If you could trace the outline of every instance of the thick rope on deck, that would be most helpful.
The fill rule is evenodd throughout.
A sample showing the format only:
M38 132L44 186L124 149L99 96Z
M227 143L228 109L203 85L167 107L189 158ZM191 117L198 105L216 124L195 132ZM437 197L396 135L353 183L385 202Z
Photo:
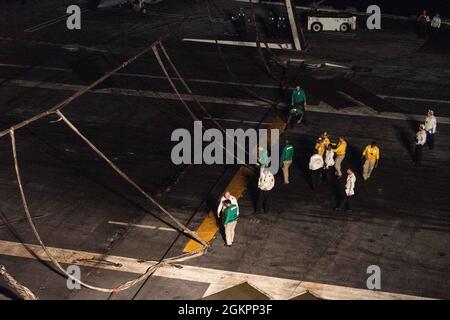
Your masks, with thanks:
M108 289L92 286L84 283L78 279L74 277L68 273L66 271L53 256L43 242L37 230L30 213L22 182L20 172L18 161L15 138L14 131L15 130L11 130L10 133L14 163L16 175L22 201L23 206L26 216L34 234L40 245L50 260L60 272L72 280L86 287L97 291L104 292L113 292L113 289Z
M17 130L41 119L62 109L78 98L106 80L119 71L125 68L139 58L150 52L151 45L150 47L147 47L112 70L106 73L101 77L96 80L87 86L79 90L69 97L60 102L48 109L36 115L18 123L17 123L10 128L0 132L0 138L10 134L10 130ZM161 36L156 40L152 44L152 45L168 37L181 27L187 20L191 19L191 15L189 15L172 28L165 34Z
M169 265L202 255L206 246L197 251L176 257L165 259L149 267L147 271L139 277L129 281L115 288L104 288L90 285L74 277L68 273L66 271L52 254L43 242L32 218L29 208L21 178L16 145L14 130L11 129L10 133L13 157L17 181L19 188L23 206L27 219L34 234L44 252L60 273L64 275L68 278L84 287L97 291L107 293L117 293L128 289L152 275L160 267ZM60 111L57 112L64 121L70 127L87 142L89 141L68 121ZM91 144L94 149L106 160L107 159L95 146ZM206 243L203 240L199 239L202 243ZM127 177L123 172L119 170L121 172ZM132 181L129 177L128 179Z
M16 292L25 300L39 300L37 296L33 294L33 292L26 287L21 284L11 275L6 271L6 267L4 265L0 265L0 274L8 285L10 287Z
M145 49L133 57L123 63L119 66L104 75L89 85L79 90L72 95L66 99L58 103L49 109L36 115L21 122L16 124L9 129L0 132L0 138L8 134L13 130L17 130L28 125L53 113L57 110L62 109L81 96L103 82L114 74L123 69L131 63L138 59L140 57L147 53L150 49Z
M67 119L61 111L57 111L57 113L70 129L71 129L92 149L115 171L126 181L142 194L146 198L151 202L172 220L180 229L184 233L190 236L205 246L209 245L195 233L188 228L177 219L161 205L152 197L140 186L116 165L101 151L84 135Z
M156 45L154 45L151 47L158 62L159 63L162 70L170 84L179 99L182 103L186 110L194 121L199 121L199 119L192 111L187 104L182 98L181 95L170 77L162 61L157 48Z
M205 247L196 251L178 256L170 258L163 259L163 260L148 268L146 272L139 277L133 280L131 280L118 287L112 292L115 294L125 290L145 280L155 273L160 267L169 266L174 266L178 263L198 257L205 253Z
M60 110L67 106L72 102L95 87L151 50L152 44L140 52L87 86L79 90L72 95L48 109L38 114L18 123L7 129L0 132L0 139L10 134L16 177L20 191L22 203L27 219L37 240L47 256L59 272L75 282L87 288L97 291L109 293L116 293L129 288L153 274L159 267L187 260L203 254L208 245L196 234L180 223L165 209L116 166L70 123L62 114ZM149 268L146 272L138 278L127 282L116 288L111 289L98 287L87 284L67 273L64 269L50 252L43 242L38 232L31 216L21 178L17 154L15 138L15 130L25 127L33 123L54 113L59 114L66 124L76 132L86 142L117 172L143 194L149 200L171 218L179 226L182 231L201 243L204 247L195 252L163 260ZM191 15L178 24L167 33L161 36L153 44L163 39L168 37L186 21L190 19ZM2 269L2 275L7 275Z

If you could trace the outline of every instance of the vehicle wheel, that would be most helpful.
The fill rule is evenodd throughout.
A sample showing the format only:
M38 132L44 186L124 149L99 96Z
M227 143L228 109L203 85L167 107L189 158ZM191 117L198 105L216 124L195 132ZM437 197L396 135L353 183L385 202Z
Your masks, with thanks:
M343 23L340 27L340 31L343 32L348 32L349 30L349 25L345 23Z
M322 31L323 27L321 23L317 22L315 22L311 25L311 29L315 32L319 32Z

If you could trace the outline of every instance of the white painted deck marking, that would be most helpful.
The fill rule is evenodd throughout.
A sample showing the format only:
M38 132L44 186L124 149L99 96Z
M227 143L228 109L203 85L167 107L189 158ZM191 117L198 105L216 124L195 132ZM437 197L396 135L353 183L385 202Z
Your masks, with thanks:
M125 89L119 88L103 88L105 89L90 90L89 93L100 94L131 96L152 98L159 99L180 100L176 94L167 92L158 92L146 90ZM198 95L194 95L194 98L188 94L181 94L182 98L187 101L193 101L195 99L201 102L217 104L237 105L241 106L254 107L270 108L270 105L263 101L223 97L215 97ZM7 81L3 86L8 85L16 85L21 87L68 91L77 91L85 87L84 86L71 84L47 82L20 80L11 80L9 81L0 78L0 81Z
M279 89L279 86L275 85L261 84L256 84L236 82L219 81L215 80L203 79L196 79L189 78L184 80L191 82L203 83L214 84L224 85L239 86L243 86L260 88L275 89ZM159 76L142 74L124 73L117 73L118 76L139 77L145 78L160 79L168 79L164 76ZM179 78L175 77L171 77L172 80L180 80Z
M326 62L325 65L326 66L334 67L337 68L350 69L350 67L342 65L331 63Z
M423 121L425 116L390 112L378 112L368 107L352 107L336 109L324 103L319 103L319 105L308 105L308 111L313 112L325 113L342 115L366 117L411 121ZM106 88L102 89L92 90L88 93L144 97L158 99L179 100L178 96L173 93L142 90L115 88ZM251 107L270 108L271 106L266 102L257 100L222 97L217 97L198 95L194 95L195 99L201 102L215 104L233 105L247 107ZM21 87L36 88L67 91L77 91L85 87L78 85L59 83L19 80L9 80L0 78L0 81L8 81L2 85L16 85ZM436 117L439 124L450 124L450 117ZM188 94L181 94L182 98L187 101L194 101L194 98ZM280 103L279 106L288 106L284 103Z
M157 230L174 232L178 232L178 230L172 228L164 227L160 227L148 225L138 224L133 224L124 222L112 221L108 221L108 224L112 224L116 225L127 226L138 228L147 229Z
M18 39L7 37L1 37L0 35L0 41L22 42L25 42L30 44L47 45L45 46L59 47L68 50L69 47L81 49L88 51L106 53L106 54L111 53L115 52L114 51L102 49L97 47L89 47L81 45L75 44L63 44L51 42L44 41L30 40L26 40ZM73 70L69 70L67 71L71 71Z
M204 297L245 282L265 292L274 299L290 299L308 290L321 298L333 300L355 300L370 299L391 300L395 299L406 300L421 300L430 298L402 294L354 288L282 278L258 275L185 265L177 265L179 268L169 266L160 268L155 272L156 276L189 281L208 283L209 287L204 294ZM107 256L95 253L58 248L48 247L49 251L62 264L73 264L95 268L140 274L144 273L156 261L148 261L118 256ZM0 255L11 256L32 259L36 259L33 253L42 260L50 261L40 246L36 245L0 240ZM95 263L96 260L111 262L109 263Z
M279 89L279 86L275 85L263 84L256 84L236 82L219 81L215 80L203 79L187 78L186 81L191 82L203 83L223 85L238 86L243 86L259 88L275 89ZM7 67L16 68L31 69L66 72L71 72L74 70L70 69L56 67L42 66L22 65L16 64L0 63L0 67ZM128 73L123 73L119 72L114 75L116 76L145 78L162 80L168 79L164 76L161 76L144 74ZM171 79L179 81L180 79L176 77L171 77ZM288 89L295 89L293 87Z
M202 119L206 120L210 120L212 119L218 121L231 122L240 123L253 124L270 125L271 125L271 123L254 121L241 120L237 119L222 118L218 118L214 117L213 118L209 117L205 117Z
M388 99L401 100L410 101L425 102L443 104L450 104L450 101L448 100L431 99L425 98L404 97L400 96L382 95L381 95L379 95L377 96L383 99Z
M289 61L294 62L305 62L305 60L304 59L294 58L289 58Z
M40 66L24 65L14 64L0 63L0 67L23 68L21 69L35 69L39 70L56 71L68 72L72 72L72 70L71 69L45 66Z
M202 43L211 43L215 44L217 43L225 45L243 46L248 47L257 47L257 43L255 42L237 41L225 40L221 40L199 39L189 38L185 38L181 41L197 42ZM288 43L267 43L267 46L271 49L286 49L290 50L294 48L293 47L292 44ZM266 48L266 44L262 42L260 44L261 48Z
M234 82L221 81L205 79L194 79L184 79L187 81L192 82L214 84L222 85L239 86L245 86L259 88L275 89L279 89L279 86L275 85L263 84L257 84ZM427 98L413 97L408 97L387 95L379 94L378 97L384 99L390 99L412 101L423 102L427 102L439 104L450 104L450 100L431 99ZM54 71L70 72L74 71L71 69L55 67L43 66L22 65L16 64L0 63L0 67L25 68ZM131 77L135 77L155 79L166 79L166 77L162 76L144 74L126 73L117 73L116 76ZM303 62L306 60L298 59L290 59L292 61L299 62ZM179 80L179 78L175 77L171 77L172 80ZM334 65L335 67L339 67L348 68L344 66ZM294 89L294 87L290 87L287 89Z

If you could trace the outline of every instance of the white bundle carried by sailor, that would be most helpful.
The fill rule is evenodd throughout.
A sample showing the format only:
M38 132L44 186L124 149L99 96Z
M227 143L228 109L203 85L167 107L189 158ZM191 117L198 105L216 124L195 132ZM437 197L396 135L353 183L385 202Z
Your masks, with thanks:
M264 191L269 191L274 188L275 180L274 175L272 174L268 168L262 168L262 170L260 172L260 176L258 182L258 188Z

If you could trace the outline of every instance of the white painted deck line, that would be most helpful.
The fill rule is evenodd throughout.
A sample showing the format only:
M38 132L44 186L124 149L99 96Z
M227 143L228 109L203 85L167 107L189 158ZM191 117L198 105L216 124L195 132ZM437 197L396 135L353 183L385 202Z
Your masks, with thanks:
M336 109L324 103L320 103L317 105L308 106L308 111L333 114L353 116L368 117L409 121L424 121L425 115L418 115L387 112L378 112L368 107L351 107L340 109ZM106 88L88 91L91 93L143 97L159 99L179 100L177 95L173 93L141 90L114 88ZM233 105L248 107L254 107L269 108L271 107L267 102L256 100L224 97L216 97L197 95L193 96L200 102L216 104ZM85 86L60 83L44 82L21 80L11 80L2 85L16 85L22 87L36 88L67 91L78 91ZM438 124L450 124L450 117L437 117ZM187 101L194 101L193 97L187 94L181 94L182 98ZM283 103L280 103L279 106L287 106ZM7 80L0 78L0 82Z
M423 98L407 97L398 96L384 95L379 95L377 96L383 99L406 100L404 101L428 102L429 103L449 104L450 104L450 101L448 100L431 99L427 98Z
M308 290L324 299L355 300L365 299L386 300L421 300L430 298L402 294L339 286L274 277L243 273L185 265L179 265L180 269L169 266L159 268L155 274L157 276L188 281L202 282L211 284L204 294L206 296L245 282L265 292L274 299L290 299ZM52 247L47 247L59 263L77 265L110 270L140 274L144 273L156 261L143 261L136 259L118 256L105 256L100 254ZM43 261L50 261L40 246L36 245L0 240L0 255L12 256L30 259L37 259L28 251L30 250ZM95 263L95 260L107 261L111 263Z
M212 117L214 118L208 117L204 117L203 120L210 120L212 119L218 121L228 122L241 123L252 124L271 125L271 123L265 122L251 121L235 119L224 118L220 118Z
M126 89L118 88L103 88L105 89L90 90L89 93L131 96L153 98L158 99L179 100L178 96L174 93L164 92L160 92L145 90ZM268 108L270 107L266 102L262 101L223 97L215 97L198 95L194 95L194 98L188 94L181 94L182 98L187 101L194 101L194 99L206 103L221 104ZM22 80L10 80L4 84L15 85L22 87L67 91L77 91L85 87L81 85L77 85L61 83L45 82ZM0 78L0 82L7 80Z
M225 40L221 40L199 39L189 38L185 38L181 40L184 41L194 42L205 43L210 43L217 44L215 43L226 45L242 46L249 47L257 47L257 43L255 42L237 41ZM292 44L288 43L267 43L267 46L271 49L285 49L289 50L293 49L293 48ZM261 48L266 48L266 44L262 42L260 44Z
M213 84L223 85L240 86L245 86L259 88L275 89L279 89L279 86L275 85L263 84L257 84L221 81L205 79L184 79L189 82L193 82ZM384 99L389 99L410 101L434 103L439 104L450 104L450 100L434 99L415 97L410 97L387 95L379 94L378 97ZM55 67L37 66L25 65L2 63L0 63L0 67L25 68L31 68L41 70L57 71L68 72L74 71L71 69ZM167 78L164 76L150 75L146 74L126 73L117 73L116 76L131 77L147 78L154 79L158 79L162 80ZM324 63L327 65L338 68L350 68L346 66L328 63ZM291 57L290 61L299 62L306 62L302 59L292 59ZM171 77L172 80L179 80L179 78ZM295 87L289 87L292 91Z

